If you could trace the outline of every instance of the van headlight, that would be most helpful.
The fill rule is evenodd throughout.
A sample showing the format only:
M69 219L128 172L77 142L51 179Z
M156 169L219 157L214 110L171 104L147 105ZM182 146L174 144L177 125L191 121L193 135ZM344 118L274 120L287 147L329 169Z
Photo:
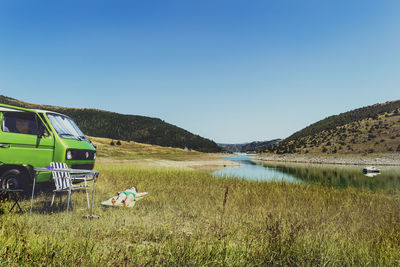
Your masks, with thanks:
M66 158L67 160L71 160L72 158L72 153L69 149L66 153Z
M93 155L93 160L97 159L96 158L96 152L94 152Z

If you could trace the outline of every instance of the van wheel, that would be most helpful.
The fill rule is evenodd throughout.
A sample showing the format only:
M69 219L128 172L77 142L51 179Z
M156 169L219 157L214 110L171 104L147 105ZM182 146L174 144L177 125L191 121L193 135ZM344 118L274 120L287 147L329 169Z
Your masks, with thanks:
M25 172L22 171L18 169L10 169L2 174L0 178L0 182L1 188L18 189L28 190L29 189L29 185L28 178Z

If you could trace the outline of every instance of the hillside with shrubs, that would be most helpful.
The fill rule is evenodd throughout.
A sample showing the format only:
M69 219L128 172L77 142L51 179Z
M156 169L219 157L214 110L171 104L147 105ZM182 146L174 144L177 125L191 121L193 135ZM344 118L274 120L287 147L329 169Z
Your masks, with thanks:
M170 147L185 148L203 152L220 152L221 148L213 141L191 133L190 132L176 126L165 122L161 119L135 115L127 115L95 109L83 109L59 107L46 105L41 105L24 102L0 95L0 103L23 107L49 110L61 113L67 115L72 118L86 135L128 141L133 141L141 143Z
M281 142L275 147L269 149L268 151L280 154L290 153L315 154L357 154L386 153L400 153L400 100L396 100L357 109L327 118L317 122L295 133Z

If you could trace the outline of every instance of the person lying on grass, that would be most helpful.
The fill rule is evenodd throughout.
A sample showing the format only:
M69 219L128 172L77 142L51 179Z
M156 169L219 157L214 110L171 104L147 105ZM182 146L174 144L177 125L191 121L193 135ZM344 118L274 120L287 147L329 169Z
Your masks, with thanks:
M126 205L130 200L132 203L132 198L134 202L136 199L137 190L135 186L134 186L130 188L120 192L118 192L118 196L115 197L111 199L112 204L117 206L120 205Z

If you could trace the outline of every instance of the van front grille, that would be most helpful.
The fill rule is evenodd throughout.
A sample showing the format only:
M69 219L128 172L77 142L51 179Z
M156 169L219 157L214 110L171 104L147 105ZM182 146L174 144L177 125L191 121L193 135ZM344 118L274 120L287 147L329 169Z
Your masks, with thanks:
M72 155L72 160L94 160L95 158L96 151L90 150L84 150L72 149L67 150L70 151ZM66 158L67 160L69 159L67 158Z
M93 170L94 166L94 164L72 164L71 168L74 169L80 169L89 170Z

